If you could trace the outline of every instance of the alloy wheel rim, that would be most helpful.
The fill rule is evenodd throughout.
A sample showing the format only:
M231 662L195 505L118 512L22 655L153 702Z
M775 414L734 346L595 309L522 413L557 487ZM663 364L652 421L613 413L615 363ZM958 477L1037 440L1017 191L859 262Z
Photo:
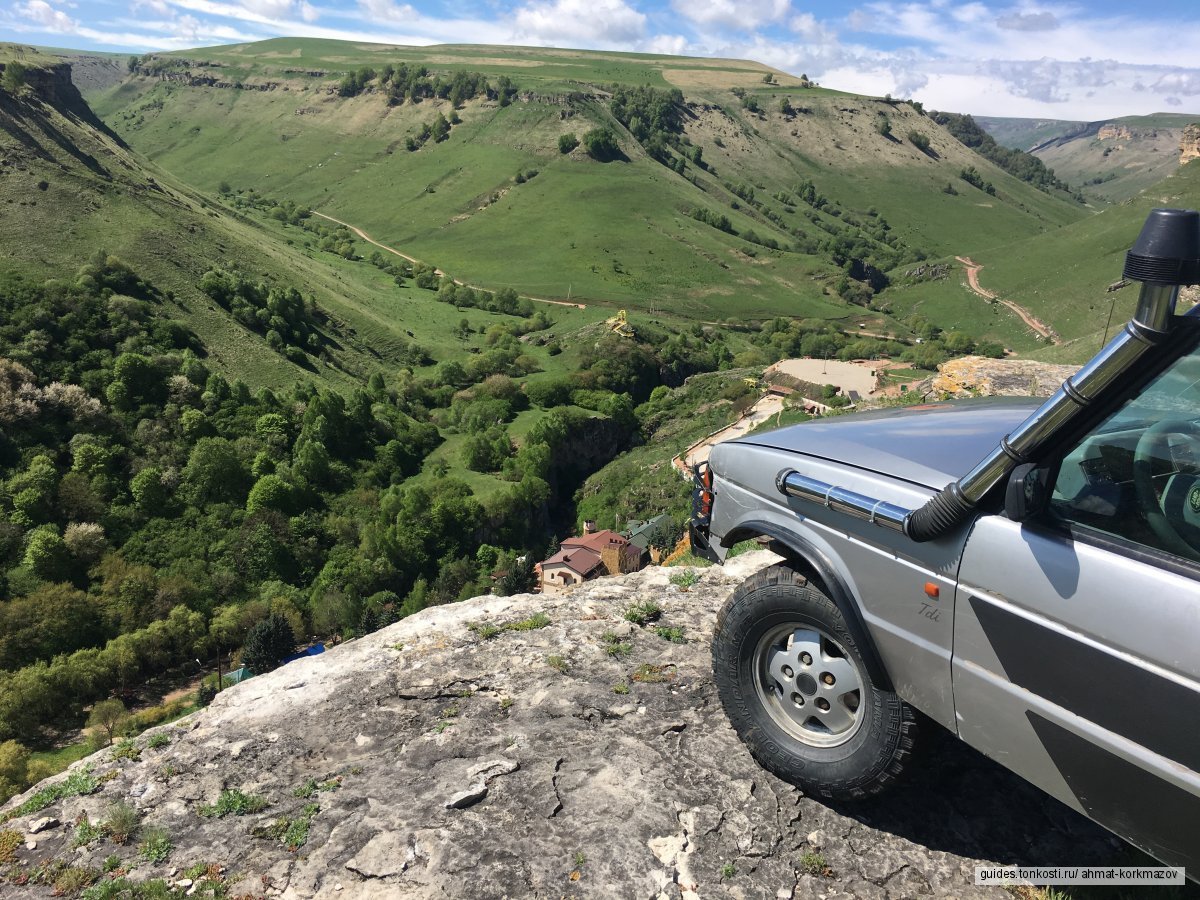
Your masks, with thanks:
M770 716L788 735L810 746L827 748L838 746L851 739L861 726L864 681L857 666L839 643L824 632L807 624L790 623L773 628L758 642L754 657L754 675L756 694Z

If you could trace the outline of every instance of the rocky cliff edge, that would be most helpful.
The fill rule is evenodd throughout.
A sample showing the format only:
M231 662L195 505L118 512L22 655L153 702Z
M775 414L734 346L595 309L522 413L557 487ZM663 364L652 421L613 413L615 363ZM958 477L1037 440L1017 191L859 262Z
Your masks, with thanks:
M94 793L64 798L0 825L0 894L13 897L71 896L90 881L166 879L166 892L181 896L369 898L627 897L860 898L1011 896L998 887L973 887L976 863L1110 865L1124 852L1111 836L950 738L934 733L914 774L879 802L834 810L759 769L728 726L712 686L708 643L718 609L740 580L778 559L763 550L705 571L688 590L670 581L682 569L658 569L592 582L562 596L486 597L429 610L317 657L304 659L223 692L207 710L142 735L120 755L106 749L4 806L9 813L36 793L82 774ZM102 824L119 801L141 812L140 834L121 846L77 823ZM623 613L646 599L662 605L661 620L646 627L629 623ZM684 644L661 637L654 628L683 628Z

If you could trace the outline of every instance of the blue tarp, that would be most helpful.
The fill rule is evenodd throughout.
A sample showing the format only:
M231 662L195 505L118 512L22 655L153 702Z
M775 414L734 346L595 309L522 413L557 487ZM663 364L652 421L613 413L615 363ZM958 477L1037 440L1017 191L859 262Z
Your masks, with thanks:
M325 652L325 648L323 642L318 642L296 653L286 657L282 660L282 664L286 664L299 659L310 656L314 656Z

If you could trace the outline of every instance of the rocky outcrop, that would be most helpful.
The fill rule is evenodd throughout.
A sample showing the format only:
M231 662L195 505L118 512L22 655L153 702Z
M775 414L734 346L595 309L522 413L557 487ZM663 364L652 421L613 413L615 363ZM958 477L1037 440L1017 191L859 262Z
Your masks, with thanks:
M1102 141L1107 140L1123 140L1127 141L1132 139L1133 135L1128 126L1123 124L1104 123L1098 130L1097 135L1097 139Z
M1018 396L1049 397L1061 386L1063 381L1077 370L1077 366L1043 363L1021 359L995 359L973 356L948 361L938 366L938 375L931 379L926 392L942 398L958 398L996 396Z
M1200 123L1194 123L1184 128L1181 135L1180 144L1180 165L1200 157Z
M166 878L184 895L209 878L224 881L229 896L372 898L626 897L643 898L991 897L1010 900L1004 889L972 886L976 862L1015 864L1111 864L1119 851L1113 838L946 735L931 734L924 764L882 801L840 810L815 801L760 769L726 723L711 681L708 643L717 611L738 581L776 558L762 550L705 571L688 591L672 583L667 568L595 581L560 596L487 597L422 612L384 630L230 688L204 712L141 736L132 750L103 752L73 767L74 782L88 768L95 793L61 799L0 826L17 831L9 865L0 865L0 893L7 897L49 897L54 876L22 882L22 873L54 872L54 859L96 877L107 858L135 879ZM119 846L72 823L102 823L116 801L138 808L143 835ZM650 599L662 605L661 625L681 627L687 643L675 643L622 618L630 604ZM165 830L169 856L136 849L153 827Z

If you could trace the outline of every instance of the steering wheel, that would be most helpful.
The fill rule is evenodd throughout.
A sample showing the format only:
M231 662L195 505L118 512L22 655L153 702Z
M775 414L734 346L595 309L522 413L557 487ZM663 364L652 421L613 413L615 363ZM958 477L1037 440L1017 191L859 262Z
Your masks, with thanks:
M1192 420L1182 419L1167 419L1159 422L1146 429L1139 438L1135 449L1133 463L1133 481L1140 510L1150 528L1163 543L1163 549L1194 560L1200 549L1179 530L1173 520L1182 521L1186 518L1186 507L1191 495L1200 484L1200 477L1176 472L1172 474L1160 498L1153 483L1154 465L1157 460L1170 460L1167 436L1174 434L1186 437L1200 448L1200 424ZM1177 507L1178 516L1169 515L1167 511ZM1200 460L1200 452L1195 457Z

